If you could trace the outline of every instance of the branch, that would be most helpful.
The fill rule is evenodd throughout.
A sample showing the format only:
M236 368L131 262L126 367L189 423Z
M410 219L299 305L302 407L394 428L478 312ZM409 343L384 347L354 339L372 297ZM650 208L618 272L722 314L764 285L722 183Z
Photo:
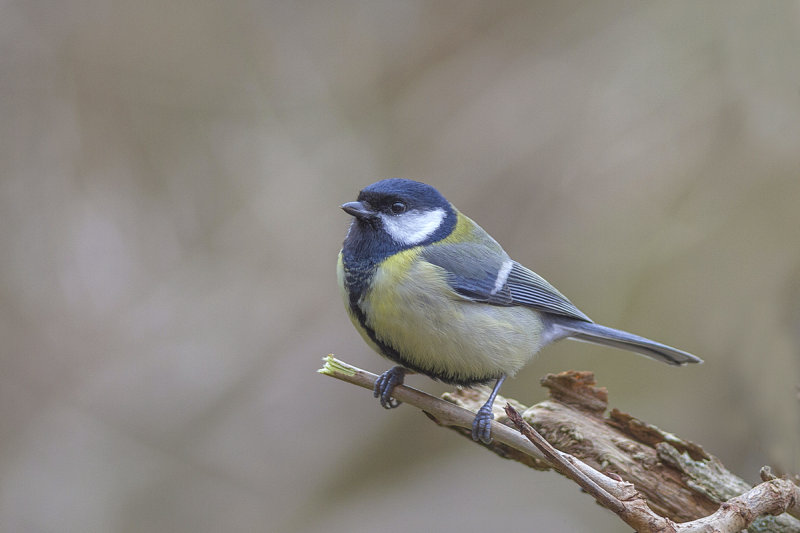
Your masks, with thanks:
M620 480L616 481L618 485L609 492L599 486L583 472L583 468L571 462L574 458L555 449L534 429L524 419L511 405L507 404L506 411L511 421L551 462L559 472L577 482L582 488L595 497L600 504L616 513L620 518L637 531L646 532L673 533L735 533L751 525L756 518L762 515L778 515L790 509L796 513L800 507L800 488L788 480L772 477L743 494L724 503L712 515L689 522L678 524L653 512L639 493L634 491L632 497L626 498L626 493L633 488L632 484ZM757 531L763 531L759 526Z
M398 400L418 408L437 424L454 429L466 436L471 435L471 428L475 413L458 406L451 402L445 401L408 386L403 385L395 388L393 396ZM549 464L539 450L517 431L494 420L492 426L493 443L485 446L503 457L515 460L539 470L550 470ZM378 376L348 364L329 355L324 359L325 365L317 372L372 390Z
M800 488L789 480L776 478L762 468L762 483L753 488L724 468L720 461L695 444L681 439L615 409L606 418L607 390L595 386L592 374L587 372L565 372L545 377L541 383L550 390L550 399L528 408L518 402L498 397L495 405L509 404L504 411L496 406L492 426L493 442L485 447L501 456L541 470L553 469L574 480L585 490L637 531L666 533L735 532L752 525L751 531L800 532L800 522L786 513L800 519ZM406 386L398 386L393 393L394 398L418 408L440 425L453 429L468 438L474 413L485 401L488 391L483 389L461 389L444 395L443 400ZM377 376L328 356L319 372L372 390ZM507 426L513 423L519 432Z

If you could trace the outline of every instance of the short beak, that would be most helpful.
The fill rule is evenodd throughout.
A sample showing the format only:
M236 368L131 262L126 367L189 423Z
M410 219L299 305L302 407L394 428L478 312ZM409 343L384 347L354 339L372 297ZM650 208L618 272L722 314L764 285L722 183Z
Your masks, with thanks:
M357 218L362 219L368 219L374 217L376 213L372 210L367 207L364 203L357 201L352 202L347 202L340 207L347 213Z

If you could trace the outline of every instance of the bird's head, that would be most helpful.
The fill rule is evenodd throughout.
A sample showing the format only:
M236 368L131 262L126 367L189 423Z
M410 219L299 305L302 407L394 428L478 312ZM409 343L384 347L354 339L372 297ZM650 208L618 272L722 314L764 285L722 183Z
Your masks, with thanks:
M456 212L452 205L433 187L423 183L406 179L393 178L379 181L361 190L356 201L345 203L340 207L354 218L344 246L347 247L349 239L352 244L371 244L366 248L375 248L381 251L382 255L389 255L403 249L426 244L440 240L448 236L456 225Z

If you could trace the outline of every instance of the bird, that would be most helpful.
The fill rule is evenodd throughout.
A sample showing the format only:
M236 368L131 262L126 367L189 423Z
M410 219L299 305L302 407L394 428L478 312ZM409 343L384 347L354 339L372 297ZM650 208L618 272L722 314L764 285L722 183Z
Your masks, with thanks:
M692 354L628 332L596 324L545 279L509 257L500 244L481 227L457 209L435 187L408 179L389 177L361 189L356 199L340 206L352 219L337 260L337 279L349 318L370 348L397 364L377 377L373 392L384 408L391 409L401 404L391 395L408 374L419 373L448 384L470 387L495 381L489 397L476 414L472 426L472 438L485 444L491 443L492 406L503 382L524 367L543 347L565 338L628 350L671 365L703 362Z

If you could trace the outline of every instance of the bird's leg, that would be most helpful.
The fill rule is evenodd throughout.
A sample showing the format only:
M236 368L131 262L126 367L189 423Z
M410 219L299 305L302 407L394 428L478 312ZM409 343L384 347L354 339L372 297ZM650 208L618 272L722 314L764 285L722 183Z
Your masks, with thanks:
M373 396L380 399L380 403L384 408L389 409L399 406L402 403L391 396L393 391L396 386L403 384L405 374L410 371L401 366L395 366L379 376L375 383L373 391Z
M492 411L492 407L499 390L507 375L503 375L498 378L494 387L486 402L478 411L473 421L472 430L472 437L475 442L480 441L488 445L492 441L491 434L491 423L494 417Z

